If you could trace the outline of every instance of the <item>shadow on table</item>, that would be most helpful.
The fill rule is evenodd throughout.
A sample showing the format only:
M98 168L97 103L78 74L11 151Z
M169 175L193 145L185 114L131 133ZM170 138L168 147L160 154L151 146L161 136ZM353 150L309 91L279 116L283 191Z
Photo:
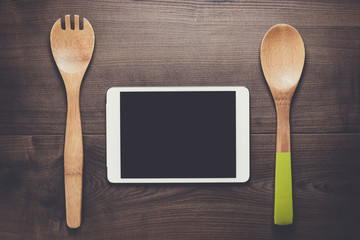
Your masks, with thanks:
M293 223L292 225L282 226L274 225L273 228L273 234L276 238L277 239L292 239L295 235L295 227Z

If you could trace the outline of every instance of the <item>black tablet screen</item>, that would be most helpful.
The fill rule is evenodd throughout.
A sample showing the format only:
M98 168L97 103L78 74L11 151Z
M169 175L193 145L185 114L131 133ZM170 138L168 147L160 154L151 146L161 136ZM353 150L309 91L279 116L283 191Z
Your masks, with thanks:
M234 178L236 174L236 140L235 91L200 91L198 92L120 92L120 99L121 139L120 143L121 153L121 178Z

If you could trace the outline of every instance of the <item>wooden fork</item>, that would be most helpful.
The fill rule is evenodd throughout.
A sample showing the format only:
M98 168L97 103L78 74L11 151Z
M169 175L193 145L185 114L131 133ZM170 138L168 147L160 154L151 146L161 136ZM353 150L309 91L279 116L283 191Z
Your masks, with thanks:
M78 228L81 223L82 180L83 170L83 147L81 123L79 100L81 83L92 56L94 48L95 37L93 29L91 25L85 17L83 20L83 30L79 29L79 16L74 14L74 29L71 29L70 19L70 15L65 15L65 29L61 29L61 19L58 19L52 27L50 35L50 41L52 53L65 85L67 98L67 114L65 138L64 159L65 198L66 206L66 215L67 225L71 228Z

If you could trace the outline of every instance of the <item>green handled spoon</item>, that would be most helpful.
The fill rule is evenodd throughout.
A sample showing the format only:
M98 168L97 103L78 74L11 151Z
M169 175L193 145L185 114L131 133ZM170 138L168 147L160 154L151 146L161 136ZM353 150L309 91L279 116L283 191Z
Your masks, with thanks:
M293 220L292 180L291 173L291 164L290 125L289 121L290 111L290 106L293 95L300 79L304 64L305 58L305 49L303 41L297 30L291 26L286 24L278 24L269 29L262 41L260 54L262 69L268 85L270 89L275 103L277 115L277 132L276 155L275 180L274 222L277 225L287 225L292 224Z

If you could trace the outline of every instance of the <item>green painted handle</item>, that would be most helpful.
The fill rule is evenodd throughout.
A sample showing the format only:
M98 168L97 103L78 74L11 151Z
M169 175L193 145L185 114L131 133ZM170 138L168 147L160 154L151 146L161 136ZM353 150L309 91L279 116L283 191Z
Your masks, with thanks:
M291 162L291 152L284 152L282 153L276 153L276 158L275 181L275 191L274 214L274 223L277 225L288 225L292 224L293 220L293 210L292 189L292 185Z

